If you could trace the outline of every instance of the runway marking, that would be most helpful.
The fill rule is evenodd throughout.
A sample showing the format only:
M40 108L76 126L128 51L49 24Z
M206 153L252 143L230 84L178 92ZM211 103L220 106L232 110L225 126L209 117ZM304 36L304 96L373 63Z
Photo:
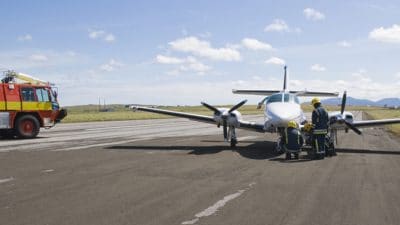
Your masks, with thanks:
M247 136L239 137L238 139L239 141L255 139L259 137L257 136L253 136L255 135L251 136Z
M191 220L185 221L180 224L185 225L189 225L194 224L198 221L199 221L201 217L206 217L210 216L214 214L221 208L226 205L229 201L233 200L241 195L246 191L247 191L251 188L257 183L253 182L249 184L247 188L239 190L235 193L226 196L221 200L217 201L216 203L204 210L196 214L195 213L195 218Z
M131 142L146 140L150 140L152 138L139 138L141 139L136 139L121 141L105 143L95 144L90 145L80 146L73 147L60 149L52 150L50 150L56 152L61 151L65 151L78 150L90 148L96 147L100 147L112 145L123 144Z
M12 177L9 178L4 179L0 179L0 184L12 181L13 180L15 179Z

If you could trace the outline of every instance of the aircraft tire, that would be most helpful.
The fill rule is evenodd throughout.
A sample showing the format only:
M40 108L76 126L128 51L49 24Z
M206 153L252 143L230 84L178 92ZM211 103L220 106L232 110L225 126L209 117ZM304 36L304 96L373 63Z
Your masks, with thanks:
M237 143L237 140L236 139L232 139L230 142L230 146L231 148L235 148Z

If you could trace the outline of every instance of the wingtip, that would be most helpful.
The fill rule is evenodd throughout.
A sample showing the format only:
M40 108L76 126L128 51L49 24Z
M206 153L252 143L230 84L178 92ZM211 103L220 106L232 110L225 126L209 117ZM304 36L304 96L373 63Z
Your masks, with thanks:
M129 108L134 112L136 112L138 110L139 106L133 105L132 104Z

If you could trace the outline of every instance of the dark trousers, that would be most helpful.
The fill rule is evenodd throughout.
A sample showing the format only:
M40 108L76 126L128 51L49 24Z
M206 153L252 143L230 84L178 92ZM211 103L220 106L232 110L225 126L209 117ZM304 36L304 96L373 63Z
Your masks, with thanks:
M313 145L315 150L317 154L325 154L325 134L315 134L313 138Z

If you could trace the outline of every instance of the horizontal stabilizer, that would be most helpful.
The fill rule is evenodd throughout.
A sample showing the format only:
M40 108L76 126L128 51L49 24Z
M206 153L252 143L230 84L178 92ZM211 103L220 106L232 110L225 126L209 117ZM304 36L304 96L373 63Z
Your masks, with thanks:
M290 91L289 93L295 94L298 96L311 97L316 96L325 97L336 97L340 94L337 92L320 92L300 91ZM279 93L283 91L275 90L238 90L234 89L231 91L235 94L243 94L252 95L267 96L278 93Z
M234 89L231 91L235 94L242 94L253 95L266 96L271 95L276 93L280 93L282 91L276 90L238 90Z
M298 95L296 96L312 97L316 96L323 97L335 97L339 96L339 92L318 92L302 91L292 91L289 93L294 93Z

